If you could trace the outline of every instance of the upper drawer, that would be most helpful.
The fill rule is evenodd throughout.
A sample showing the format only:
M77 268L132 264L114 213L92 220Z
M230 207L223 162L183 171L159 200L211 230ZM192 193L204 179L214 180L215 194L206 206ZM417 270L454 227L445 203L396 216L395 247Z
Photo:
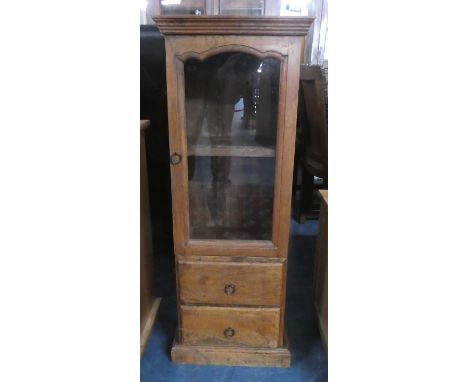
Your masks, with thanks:
M193 304L197 303L227 305L249 305L280 306L283 277L283 263L277 263L219 262L178 261L179 276L180 298L182 304Z

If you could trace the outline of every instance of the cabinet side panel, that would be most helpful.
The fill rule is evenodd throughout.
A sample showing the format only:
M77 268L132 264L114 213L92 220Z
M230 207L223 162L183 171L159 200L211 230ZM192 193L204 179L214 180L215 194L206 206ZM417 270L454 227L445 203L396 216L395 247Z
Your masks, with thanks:
M284 78L286 88L284 116L284 126L281 151L282 155L281 163L279 161L281 175L277 190L279 193L278 201L279 205L278 212L278 222L280 226L276 243L280 256L287 257L289 234L289 226L291 209L292 182L294 163L296 128L297 109L300 67L300 59L303 37L290 37L287 73L285 80Z
M286 258L288 254L289 232L291 209L292 182L294 163L297 110L298 94L300 67L300 54L302 50L303 37L291 37L290 40L288 59L283 71L282 76L281 85L285 87L283 94L284 95L280 100L279 132L278 141L278 152L282 156L277 158L277 176L275 188L275 193L274 241L278 249L278 256ZM284 337L285 330L284 326L285 316L287 273L287 260L283 269L282 286L280 328L280 338Z

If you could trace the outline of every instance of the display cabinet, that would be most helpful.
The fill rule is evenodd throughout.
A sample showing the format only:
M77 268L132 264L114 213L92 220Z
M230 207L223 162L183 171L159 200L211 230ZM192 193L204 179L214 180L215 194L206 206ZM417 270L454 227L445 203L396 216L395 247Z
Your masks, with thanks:
M284 325L286 274L300 61L304 37L312 22L312 18L205 16L193 17L163 16L153 18L166 39L166 64L173 216L174 248L176 259L178 306L178 326L172 350L172 360L177 363L220 364L256 366L289 367L290 357Z
M196 15L207 14L207 0L182 0L178 1L166 0L155 0L157 3L157 10L158 14L165 15Z
M154 2L151 7L154 11L154 15L227 15L250 16L280 16L281 0L151 0Z

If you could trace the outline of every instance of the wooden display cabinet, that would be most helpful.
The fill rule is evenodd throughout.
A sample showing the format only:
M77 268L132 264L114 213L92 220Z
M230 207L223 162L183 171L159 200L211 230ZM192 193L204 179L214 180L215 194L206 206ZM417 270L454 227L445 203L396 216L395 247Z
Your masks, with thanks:
M300 60L304 37L312 22L312 18L205 16L193 17L163 16L153 18L166 39L166 62L174 236L178 299L178 327L172 351L172 360L177 363L286 367L291 364L284 324L286 275Z

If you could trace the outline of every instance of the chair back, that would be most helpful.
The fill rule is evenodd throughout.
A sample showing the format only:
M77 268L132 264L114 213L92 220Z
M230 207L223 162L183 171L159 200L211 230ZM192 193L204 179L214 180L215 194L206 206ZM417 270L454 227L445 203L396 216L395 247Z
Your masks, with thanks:
M301 65L300 72L300 83L298 109L298 120L299 130L302 134L304 159L309 163L317 163L317 172L321 172L315 175L327 177L328 161L328 124L325 100L326 82L320 66Z

